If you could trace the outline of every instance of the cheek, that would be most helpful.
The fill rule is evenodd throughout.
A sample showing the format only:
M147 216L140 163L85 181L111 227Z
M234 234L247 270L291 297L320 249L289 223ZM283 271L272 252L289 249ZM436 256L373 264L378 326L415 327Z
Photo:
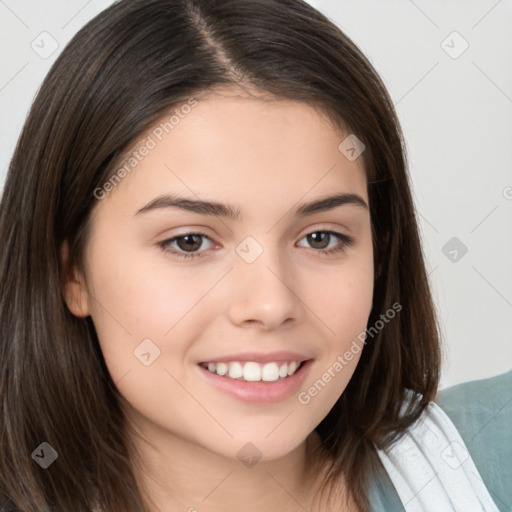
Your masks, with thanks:
M341 265L338 270L329 273L327 278L320 287L316 281L308 282L309 295L315 305L315 311L328 330L328 337L330 341L331 349L341 350L355 337L365 330L370 312L372 307L374 282L373 261L370 253L365 253L359 258L354 258Z
M332 329L336 334L338 348L341 349L346 345L348 340L351 340L365 330L370 312L372 307L373 293L373 279L371 274L356 275L352 274L349 279L341 281L338 286L331 287L331 299L326 307L329 315L332 320Z
M137 357L150 352L149 360L157 361L158 365L171 369L179 368L186 354L190 340L204 329L207 316L201 307L201 301L218 279L218 275L210 272L203 280L178 265L170 266L164 256L151 257L143 251L127 251L110 249L101 253L91 254L97 263L90 281L91 298L91 312L105 361L114 382L130 371L140 371L144 366ZM187 336L183 335L186 327Z
M298 402L310 410L315 410L314 418L325 417L344 391L356 368L364 348L365 333L372 306L374 279L372 255L369 251L356 258L329 275L330 279L321 287L321 292L310 293L319 318L324 327L325 337L322 351L314 372L309 376L301 394L298 395ZM309 290L313 290L312 283L308 283Z

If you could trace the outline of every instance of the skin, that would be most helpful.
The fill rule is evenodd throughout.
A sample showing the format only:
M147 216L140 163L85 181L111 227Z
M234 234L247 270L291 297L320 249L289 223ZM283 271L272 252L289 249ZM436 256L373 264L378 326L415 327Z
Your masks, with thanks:
M326 117L306 104L289 101L268 101L246 94L218 90L198 99L198 104L93 210L84 270L74 269L64 289L68 307L76 316L92 316L109 373L127 402L126 417L138 434L134 439L146 467L138 476L152 500L152 510L217 511L229 508L248 512L280 510L314 509L312 499L322 470L315 461L318 436L313 431L343 392L359 360L360 352L306 405L300 404L295 394L277 404L249 404L218 391L198 374L197 362L245 350L267 351L298 350L315 359L301 390L308 390L366 328L372 304L374 274L370 216L368 209L349 204L301 218L292 213L301 204L336 193L358 193L368 205L367 184L362 157L350 162L337 148L346 135L333 127ZM240 221L163 207L137 216L137 210L165 192L234 205L243 214ZM157 244L190 231L207 235L196 243L201 256L185 260L165 251ZM336 253L324 256L319 250L343 245L336 237L316 245L305 235L330 230L354 237L353 244ZM160 356L147 367L134 356L135 348L147 337L160 349ZM250 265L234 249L249 235L263 247L263 253ZM263 454L258 464L246 468L236 454L249 441ZM188 245L171 242L171 248L184 253ZM342 495L346 492L344 481L339 483Z

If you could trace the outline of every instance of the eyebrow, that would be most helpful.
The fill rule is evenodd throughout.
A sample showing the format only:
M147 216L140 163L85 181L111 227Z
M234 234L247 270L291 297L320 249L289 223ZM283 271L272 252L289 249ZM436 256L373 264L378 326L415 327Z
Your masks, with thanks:
M241 220L240 209L230 205L214 202L181 197L171 194L165 194L154 199L137 211L135 215L140 215L154 210L174 207L195 213L223 217L233 220ZM369 210L368 205L361 196L353 193L344 193L330 196L301 205L295 212L295 216L303 217L317 213L327 211L343 205L351 205L363 208Z

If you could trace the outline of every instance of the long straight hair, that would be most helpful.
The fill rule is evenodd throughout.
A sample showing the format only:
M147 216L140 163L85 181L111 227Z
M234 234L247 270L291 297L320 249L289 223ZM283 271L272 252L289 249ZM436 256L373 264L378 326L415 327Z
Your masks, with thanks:
M409 181L404 140L392 102L378 74L356 45L329 19L302 0L121 0L104 10L76 34L52 66L33 103L10 164L1 204L0 221L1 254L0 259L0 488L11 505L25 512L89 512L94 508L107 512L139 512L149 510L136 476L137 460L122 409L122 398L107 370L91 318L76 318L66 307L62 291L64 271L58 254L63 243L68 241L70 264L81 268L91 211L98 200L94 192L112 177L123 152L162 115L193 97L220 87L250 87L274 97L306 103L329 117L334 124L364 142L363 162L368 182L375 269L374 298L368 325L375 325L396 302L402 306L396 317L367 341L354 375L334 407L317 427L330 467L323 491L344 474L361 509L368 510L368 484L377 464L376 448L386 448L419 417L437 390L440 364L439 329L427 277ZM58 461L43 471L30 456L43 441L58 451ZM399 413L410 389L418 395L404 413Z

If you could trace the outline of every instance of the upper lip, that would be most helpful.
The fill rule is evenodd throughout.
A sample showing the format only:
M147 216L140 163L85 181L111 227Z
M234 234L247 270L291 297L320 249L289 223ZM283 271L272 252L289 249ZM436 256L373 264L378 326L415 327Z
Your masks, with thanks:
M243 352L219 357L215 357L201 361L201 363L210 363L238 361L262 363L284 361L296 361L300 362L310 360L311 356L291 351L276 351L267 353L255 352Z

